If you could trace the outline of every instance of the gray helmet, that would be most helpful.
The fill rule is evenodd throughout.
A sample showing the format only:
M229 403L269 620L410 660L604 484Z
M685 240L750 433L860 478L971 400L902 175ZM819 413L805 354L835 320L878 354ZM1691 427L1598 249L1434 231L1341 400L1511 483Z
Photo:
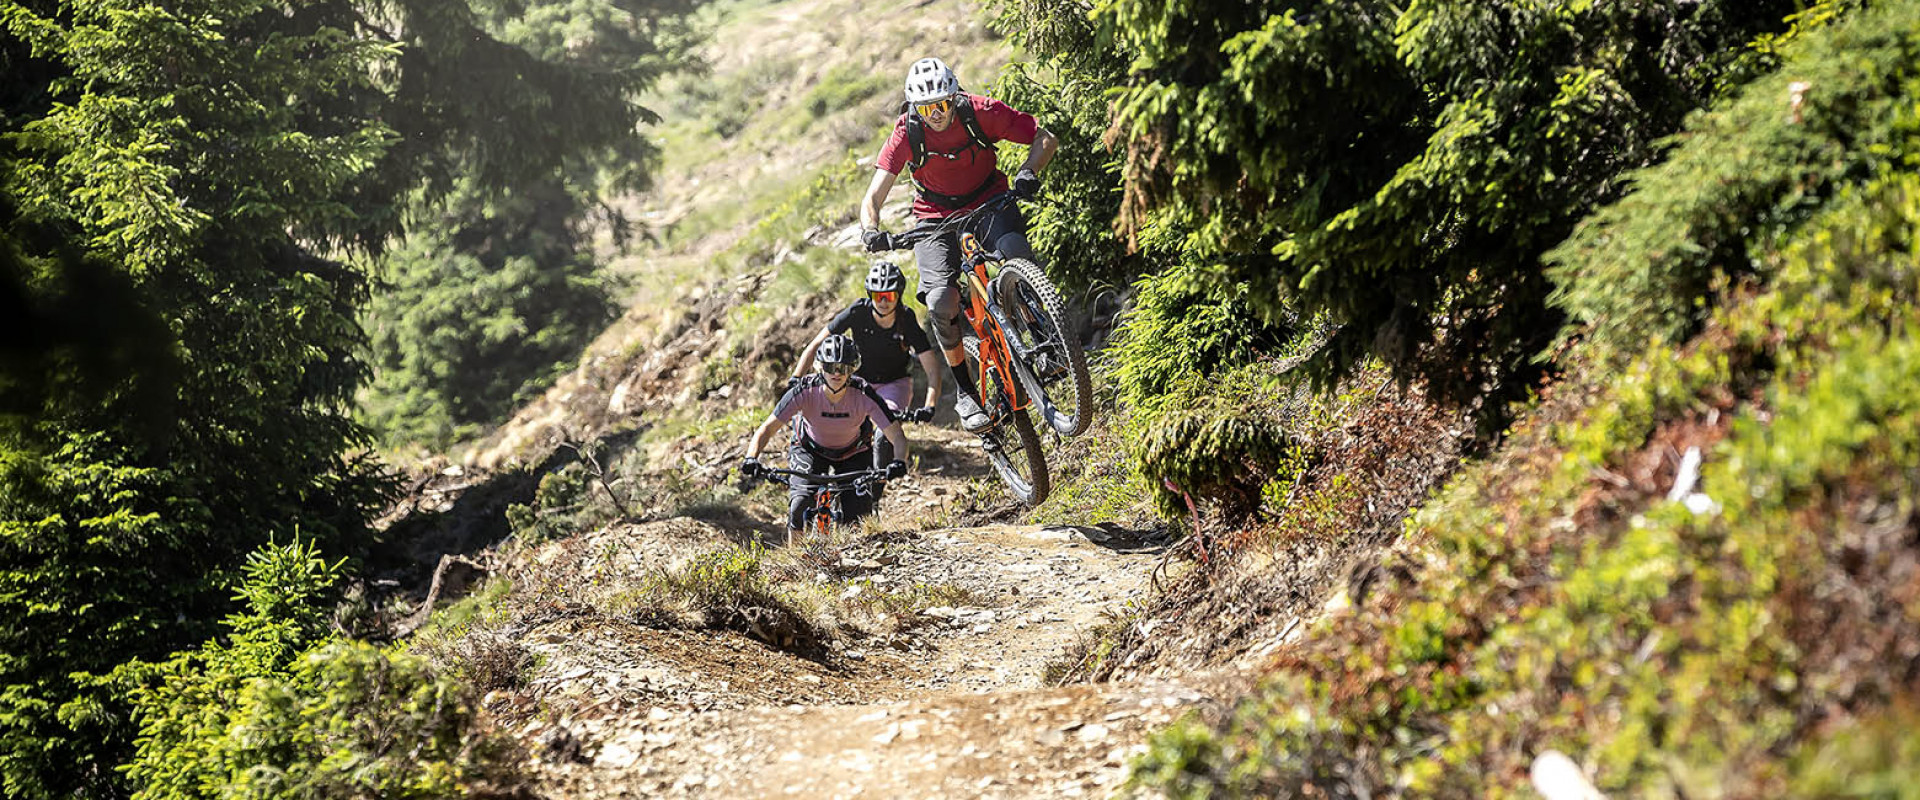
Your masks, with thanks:
M857 370L861 360L857 346L851 337L839 334L833 334L826 337L816 352L816 361L823 367L832 364L848 364Z
M865 280L865 287L868 292L903 291L906 284L904 275L898 266L886 260L876 260L871 266Z

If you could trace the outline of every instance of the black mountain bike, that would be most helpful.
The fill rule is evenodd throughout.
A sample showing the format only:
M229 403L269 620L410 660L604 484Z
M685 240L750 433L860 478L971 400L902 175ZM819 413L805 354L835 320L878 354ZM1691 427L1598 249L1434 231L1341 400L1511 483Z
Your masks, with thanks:
M915 243L957 231L961 264L957 282L961 295L961 312L967 324L961 341L971 358L980 363L980 398L992 421L979 435L996 471L1022 503L1038 505L1050 490L1047 468L1038 435L1026 410L1034 407L1051 428L1064 435L1084 433L1091 420L1091 386L1084 353L1071 331L1059 294L1038 266L1027 259L1009 258L981 246L979 227L993 211L1019 197L1009 191L968 212L914 228L893 239L896 249L909 249Z

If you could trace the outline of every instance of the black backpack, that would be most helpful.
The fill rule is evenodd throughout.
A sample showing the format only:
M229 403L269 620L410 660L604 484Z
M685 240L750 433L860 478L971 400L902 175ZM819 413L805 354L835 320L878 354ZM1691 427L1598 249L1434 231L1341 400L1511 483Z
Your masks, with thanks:
M968 135L968 143L953 151L933 154L954 160L971 148L993 149L993 142L984 133L976 116L970 96L963 93L955 97L955 116ZM992 186L1001 174L996 170L989 174L983 183L966 195L949 195L931 191L915 182L918 193L935 205L949 209L958 209L969 205ZM910 149L909 175L924 166L930 154L925 141L926 137L921 118L909 108L906 124L906 134Z

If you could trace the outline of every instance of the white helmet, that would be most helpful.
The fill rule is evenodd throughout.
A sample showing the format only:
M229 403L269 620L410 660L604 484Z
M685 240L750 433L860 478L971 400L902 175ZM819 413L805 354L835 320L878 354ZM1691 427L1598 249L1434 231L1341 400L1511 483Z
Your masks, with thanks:
M917 61L910 67L905 84L906 99L911 103L928 103L957 94L961 90L956 74L939 58L924 58Z

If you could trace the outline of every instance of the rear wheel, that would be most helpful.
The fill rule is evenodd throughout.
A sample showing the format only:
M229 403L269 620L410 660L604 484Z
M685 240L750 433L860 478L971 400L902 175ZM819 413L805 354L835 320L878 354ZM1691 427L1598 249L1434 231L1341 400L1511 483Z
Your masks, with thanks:
M995 471L1018 501L1030 507L1041 503L1050 491L1048 470L1039 435L1029 415L1023 410L1015 410L1006 386L1002 385L996 372L979 360L979 342L967 342L968 354L981 364L979 383L983 405L997 416L997 424L980 434L989 460Z
M1004 262L996 282L999 304L1003 311L1010 345L1023 363L1024 369L1016 370L1034 400L1034 406L1048 426L1063 436L1081 435L1091 424L1092 395L1091 382L1084 352L1071 331L1059 294L1036 263L1023 259L1009 259Z
M1002 424L984 434L982 438L987 440L988 456L996 471L1018 500L1029 507L1042 503L1051 489L1045 458L1038 433L1026 411L1012 411Z

